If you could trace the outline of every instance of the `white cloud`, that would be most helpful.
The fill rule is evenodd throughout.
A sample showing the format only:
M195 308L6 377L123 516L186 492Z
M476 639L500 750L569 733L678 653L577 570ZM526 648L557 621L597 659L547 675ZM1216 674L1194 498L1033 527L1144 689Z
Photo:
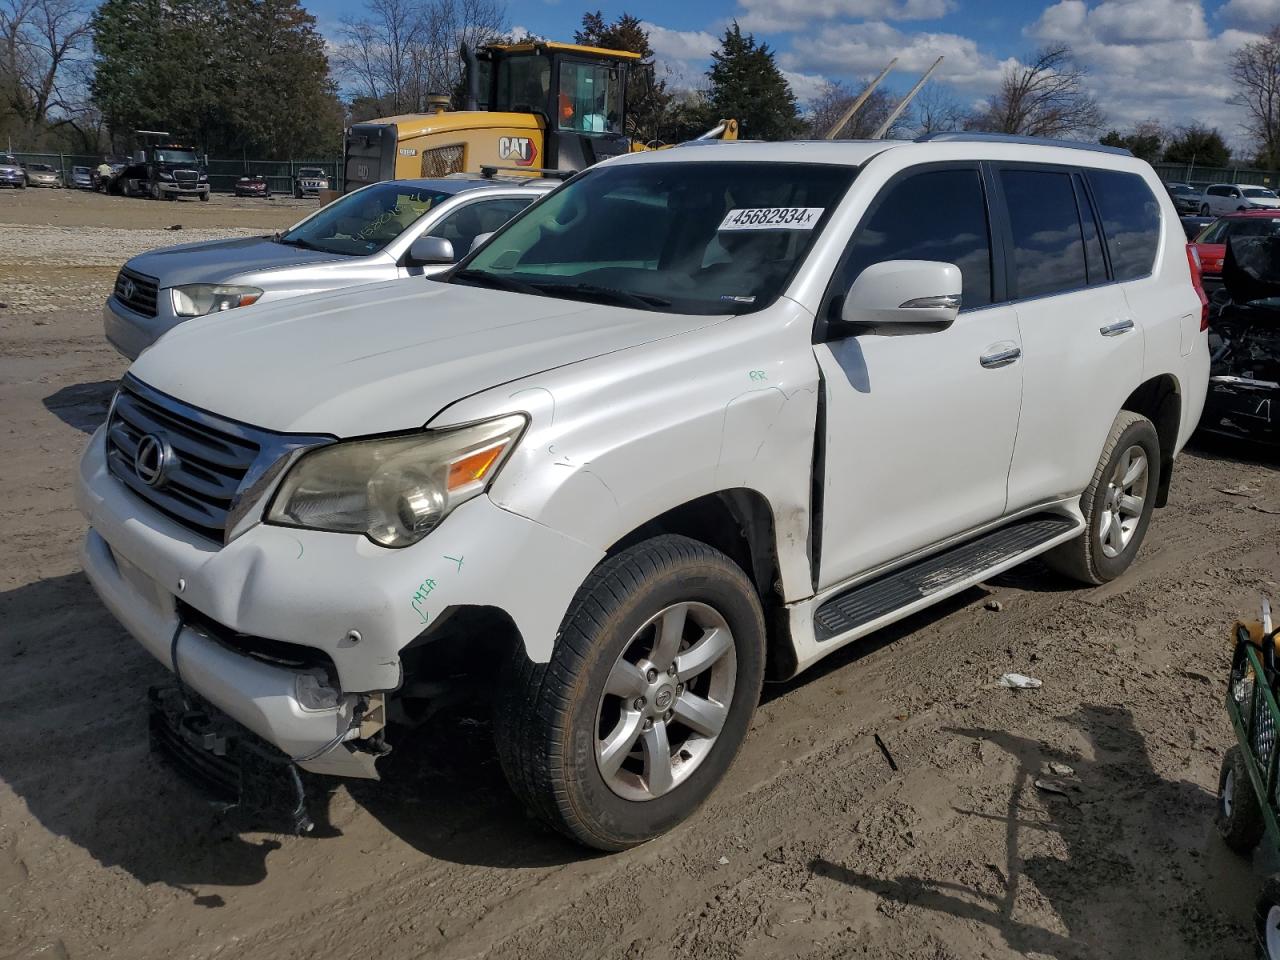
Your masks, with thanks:
M895 55L898 59L895 70L913 82L941 55L946 58L933 77L951 87L970 93L985 95L991 92L999 81L1004 62L981 50L972 38L949 33L906 32L884 22L826 25L819 33L796 43L779 57L781 66L794 72L811 71L843 77L874 77Z
M946 16L956 5L955 0L738 0L739 8L738 20L744 30L764 32L781 32L801 30L813 22L844 20L873 20L877 21L934 19Z
M677 87L694 88L704 85L706 81L705 75L711 52L719 48L719 38L706 31L681 31L668 28L649 22L644 22L643 27L649 32L649 40L659 67L665 70L668 82Z
M1241 26L1267 30L1280 23L1280 0L1231 0L1219 10L1218 14L1228 22Z
M802 111L806 109L818 96L828 82L827 78L820 74L808 74L794 71L782 70L783 75L800 104Z
M1039 43L1062 42L1069 44L1078 61L1090 71L1089 84L1108 116L1108 126L1124 127L1153 117L1172 127L1197 120L1219 128L1225 136L1243 146L1240 111L1226 102L1233 92L1226 67L1232 51L1257 38L1255 34L1228 28L1215 34L1208 28L1200 0L1110 0L1090 6L1080 0L1061 0L1047 8L1025 31L1028 38Z

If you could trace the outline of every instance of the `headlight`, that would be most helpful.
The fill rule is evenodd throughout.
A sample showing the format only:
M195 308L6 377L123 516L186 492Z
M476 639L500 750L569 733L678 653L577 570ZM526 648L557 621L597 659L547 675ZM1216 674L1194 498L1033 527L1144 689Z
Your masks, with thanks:
M172 301L174 313L178 316L195 317L248 305L257 301L262 296L263 290L254 287L210 284L191 284L172 287Z
M329 531L363 534L384 547L404 547L423 539L453 508L483 492L504 463L527 422L522 415L511 415L455 429L419 432L408 436L342 442L305 454L287 474L268 511L267 523Z
M198 177L198 182L208 182L208 177L207 173L200 173Z
M162 171L158 173L159 179L166 180L174 180L174 175L170 172L166 171Z

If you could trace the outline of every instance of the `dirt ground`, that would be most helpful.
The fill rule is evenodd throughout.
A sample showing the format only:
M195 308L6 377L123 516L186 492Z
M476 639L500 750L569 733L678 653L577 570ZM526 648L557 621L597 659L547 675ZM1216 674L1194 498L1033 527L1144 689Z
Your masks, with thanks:
M441 958L966 958L1250 958L1251 901L1275 857L1237 858L1222 845L1212 825L1218 763L1233 738L1222 706L1231 621L1257 612L1260 591L1280 595L1280 471L1242 446L1194 443L1178 463L1169 508L1158 513L1137 566L1105 588L1077 589L1033 563L836 655L796 681L768 688L746 746L726 782L698 815L671 835L622 855L592 856L546 832L518 810L496 764L482 710L443 715L414 748L392 756L384 782L341 786L328 805L336 836L306 839L235 829L147 751L144 691L168 675L104 611L81 573L76 551L84 530L70 495L76 461L125 365L102 340L97 309L115 262L166 220L207 231L277 229L300 211L247 201L174 205L31 192L0 196L0 230L31 229L55 278L96 247L95 272L19 310L13 277L34 277L25 249L0 232L0 411L0 935L0 958ZM1010 669L1043 679L1040 691L1005 690L996 679ZM1035 779L1060 781L1066 796L1036 788Z

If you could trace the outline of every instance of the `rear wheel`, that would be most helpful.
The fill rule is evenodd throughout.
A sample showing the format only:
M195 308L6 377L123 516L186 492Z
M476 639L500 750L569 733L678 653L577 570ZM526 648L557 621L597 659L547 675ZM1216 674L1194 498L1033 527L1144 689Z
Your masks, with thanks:
M1264 884L1255 907L1255 930L1258 942L1258 955L1267 960L1280 960L1280 875L1271 875Z
M515 792L544 821L582 844L606 851L634 846L670 830L693 813L726 774L746 734L763 679L765 633L760 604L752 585L738 565L717 550L684 537L662 536L635 545L604 561L585 581L567 612L550 663L532 664L519 649L501 679L494 729L502 766Z
M1225 753L1220 772L1215 823L1225 843L1235 852L1246 855L1252 851L1264 833L1264 822L1257 796L1253 788L1244 757L1239 746L1234 746Z
M1159 439L1153 424L1145 416L1129 411L1121 411L1114 422L1091 482L1080 500L1087 528L1083 535L1056 548L1044 556L1048 565L1059 572L1088 584L1101 584L1116 578L1128 568L1139 550L1151 518L1157 488L1161 461Z

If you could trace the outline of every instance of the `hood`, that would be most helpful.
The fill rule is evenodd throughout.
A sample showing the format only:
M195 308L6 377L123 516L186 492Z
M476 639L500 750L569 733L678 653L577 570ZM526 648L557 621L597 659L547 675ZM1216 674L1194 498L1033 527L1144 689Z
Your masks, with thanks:
M1280 207L1280 199L1267 198L1263 197L1247 197L1245 198L1253 207L1272 208L1276 208Z
M351 259L345 255L304 249L274 242L268 237L251 237L183 244L152 251L133 258L126 264L129 268L158 279L162 288L193 282L222 282L247 271L256 271Z
M130 372L153 388L214 413L269 430L349 437L417 428L453 402L483 390L547 370L676 335L726 320L725 316L691 316L650 312L442 283L415 277L253 306L180 324L139 357Z

